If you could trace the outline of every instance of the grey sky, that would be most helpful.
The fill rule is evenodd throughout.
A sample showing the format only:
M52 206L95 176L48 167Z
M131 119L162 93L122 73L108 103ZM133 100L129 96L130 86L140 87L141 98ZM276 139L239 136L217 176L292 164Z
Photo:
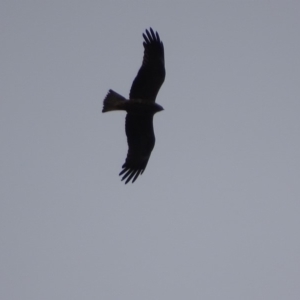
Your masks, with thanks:
M107 300L198 299L235 300L300 299L300 246L299 237L300 217L300 141L300 81L299 1L102 1L1 1L0 8L1 45L0 116L0 198L0 298L4 300L103 299ZM124 185L118 176L126 156L127 148L124 126L125 114L121 112L101 114L102 101L110 87L126 97L142 60L142 32L151 26L159 32L165 46L166 80L156 99L166 110L155 116L156 145L144 174L133 184Z

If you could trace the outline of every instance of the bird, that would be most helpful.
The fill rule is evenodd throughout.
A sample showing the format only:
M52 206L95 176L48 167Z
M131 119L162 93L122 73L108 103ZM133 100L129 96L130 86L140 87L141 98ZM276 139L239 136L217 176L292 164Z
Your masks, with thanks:
M155 144L155 138L153 124L153 118L156 113L165 109L155 102L158 93L165 79L166 73L165 69L164 46L160 38L159 34L151 29L146 29L143 35L144 40L143 42L144 52L142 64L132 84L128 99L110 89L107 94L103 102L103 113L111 111L126 111L125 126L125 131L127 136L128 150L125 162L122 166L122 170L119 174L126 184L132 180L132 184L144 172L148 163L150 156Z

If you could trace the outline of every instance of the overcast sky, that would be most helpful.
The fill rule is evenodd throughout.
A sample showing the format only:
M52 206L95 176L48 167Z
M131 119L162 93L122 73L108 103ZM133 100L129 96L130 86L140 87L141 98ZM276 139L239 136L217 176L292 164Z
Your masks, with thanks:
M2 0L0 6L1 47L0 110L0 298L4 300L63 300L68 299L139 300L194 299L217 300L300 300L300 140L300 40L300 1L102 1L26 1ZM127 153L124 112L101 113L103 99L110 88L127 97L133 80L141 64L143 55L142 34L150 26L159 33L165 47L166 79L156 99L165 109L154 117L156 144L145 172L135 183L124 185L118 176Z

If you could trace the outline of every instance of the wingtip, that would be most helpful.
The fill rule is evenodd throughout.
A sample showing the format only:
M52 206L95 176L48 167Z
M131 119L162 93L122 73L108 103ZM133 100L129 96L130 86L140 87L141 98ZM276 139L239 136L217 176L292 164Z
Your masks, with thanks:
M152 27L149 27L149 31L148 29L145 29L145 33L143 33L143 36L146 42L146 43L150 43L154 41L159 42L161 42L160 37L157 31L154 31Z
M123 167L123 169L119 174L119 176L122 176L121 181L125 181L124 183L126 184L131 181L133 184L139 176L140 175L143 173L144 169L131 169L127 167Z

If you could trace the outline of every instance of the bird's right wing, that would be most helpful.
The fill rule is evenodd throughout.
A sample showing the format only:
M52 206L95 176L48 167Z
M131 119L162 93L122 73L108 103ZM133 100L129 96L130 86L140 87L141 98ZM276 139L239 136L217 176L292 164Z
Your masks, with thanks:
M136 180L139 175L143 173L146 167L152 151L154 147L155 143L155 139L153 127L153 115L147 114L134 114L128 113L126 117L126 123L125 127L126 131L128 146L128 152L126 160L122 167L123 169L119 175L123 175L122 180L126 179L126 185L132 178L132 183Z

